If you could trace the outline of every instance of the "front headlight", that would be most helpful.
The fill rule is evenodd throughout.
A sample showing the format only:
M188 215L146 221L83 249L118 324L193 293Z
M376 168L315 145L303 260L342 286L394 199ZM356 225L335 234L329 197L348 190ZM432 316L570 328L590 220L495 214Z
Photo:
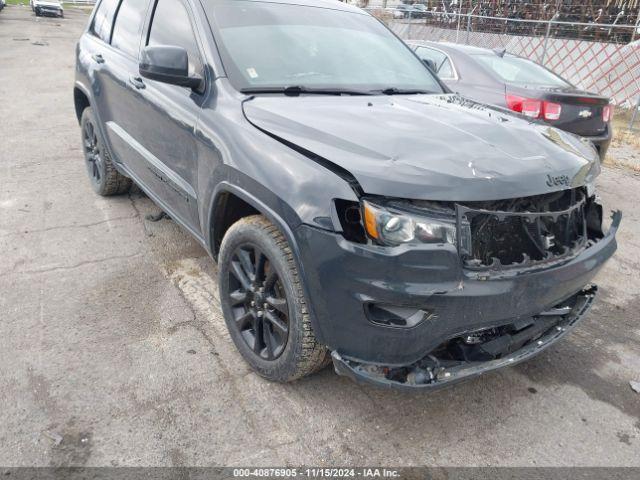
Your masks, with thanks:
M422 243L435 244L441 244L445 243L457 245L457 230L455 218L448 219L434 218L404 212L392 211L368 201L362 201L365 228L369 236L378 242L385 245L416 244ZM462 237L463 245L466 244L468 228L463 225Z

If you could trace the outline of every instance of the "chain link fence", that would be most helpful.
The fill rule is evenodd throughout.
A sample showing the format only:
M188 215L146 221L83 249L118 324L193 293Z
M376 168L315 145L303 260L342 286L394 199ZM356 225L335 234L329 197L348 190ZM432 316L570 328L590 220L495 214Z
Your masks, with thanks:
M399 4L394 7L366 9L382 20L397 34L405 40L447 42L459 43L494 49L500 48L540 63L580 88L610 97L616 105L634 109L640 98L640 26L614 23L575 22L559 21L557 15L545 20L477 15L477 9L471 9L466 13L434 9L430 10L424 5Z
M629 131L633 131L636 120L640 114L640 98L639 96L637 103L634 108L632 113L631 118L629 125Z

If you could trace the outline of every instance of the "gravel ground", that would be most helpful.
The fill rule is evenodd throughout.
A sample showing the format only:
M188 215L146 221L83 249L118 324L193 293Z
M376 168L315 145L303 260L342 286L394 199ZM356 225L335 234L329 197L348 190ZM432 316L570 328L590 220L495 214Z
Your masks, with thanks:
M614 131L614 137L607 155L605 162L609 165L617 166L626 168L636 172L640 172L640 117L636 121L633 130L629 130L629 115L624 115L623 119L617 122Z
M87 16L70 8L65 19L36 19L26 7L7 7L0 15L0 109L2 124L0 155L0 441L0 466L52 465L105 466L179 465L509 465L513 466L640 465L640 396L629 387L630 380L640 381L640 275L638 267L640 247L639 176L626 170L605 168L598 186L607 206L625 211L617 255L598 276L602 294L588 318L566 339L529 362L433 394L421 395L385 391L357 385L327 370L291 385L270 384L251 373L233 348L223 322L216 297L215 266L202 249L171 221L149 222L144 216L159 210L139 192L113 199L98 198L91 190L82 161L79 130L72 106L75 43Z

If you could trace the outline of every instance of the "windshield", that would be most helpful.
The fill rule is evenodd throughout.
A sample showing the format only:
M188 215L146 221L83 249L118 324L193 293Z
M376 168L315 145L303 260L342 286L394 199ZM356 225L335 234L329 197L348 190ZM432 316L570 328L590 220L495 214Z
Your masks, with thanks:
M366 91L396 89L442 93L442 89L434 77L416 56L380 22L369 15L317 7L236 0L230 1L209 0L208 17L214 24L217 43L230 81L238 90L295 86L307 89L342 89Z
M519 85L538 85L558 87L570 87L571 85L556 75L539 65L529 60L512 55L505 55L504 57L494 54L473 55L481 64L496 74L507 83Z

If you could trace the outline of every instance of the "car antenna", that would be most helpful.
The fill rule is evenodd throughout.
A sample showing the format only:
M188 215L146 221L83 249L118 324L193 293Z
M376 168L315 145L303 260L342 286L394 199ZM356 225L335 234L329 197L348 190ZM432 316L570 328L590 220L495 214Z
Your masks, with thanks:
M504 48L496 48L492 50L495 51L493 52L501 58L503 58L506 52L506 49Z

